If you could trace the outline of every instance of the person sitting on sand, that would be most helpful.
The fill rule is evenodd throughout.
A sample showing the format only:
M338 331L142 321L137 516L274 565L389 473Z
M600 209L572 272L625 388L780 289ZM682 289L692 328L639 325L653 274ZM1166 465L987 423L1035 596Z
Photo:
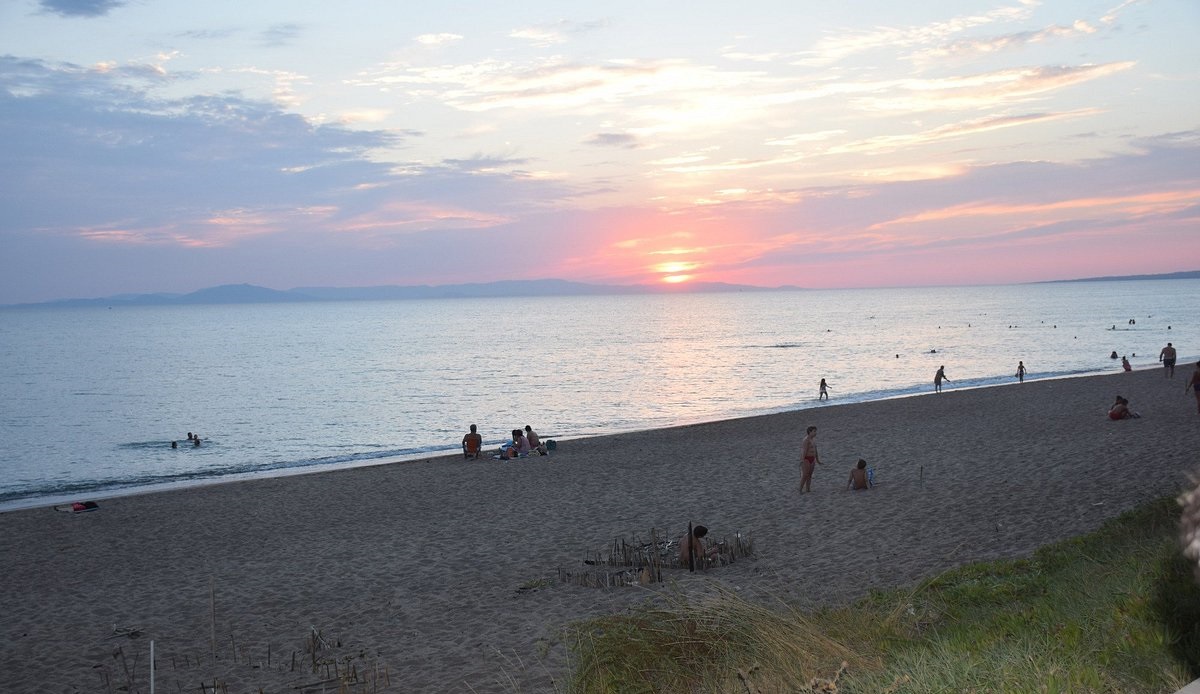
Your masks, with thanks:
M517 448L518 454L522 456L528 455L531 450L528 440L521 429L515 429L512 431L513 441Z
M469 433L463 436L462 444L464 459L479 459L482 447L482 437L477 431L477 425L472 423L469 427Z
M680 563L691 568L694 562L698 563L707 560L713 559L718 554L718 547L705 548L703 538L708 534L708 529L702 525L695 525L692 529L691 534L685 534L680 540Z
M1114 403L1110 408L1108 415L1111 420L1118 420L1130 418L1138 418L1141 416L1129 408L1129 401L1118 394Z
M870 486L870 482L866 468L867 464L865 459L860 459L855 468L851 470L847 485L847 489L854 490L867 490Z
M530 425L525 425L526 438L530 449L544 455L546 454L546 450L540 441L540 439L536 433L532 429Z

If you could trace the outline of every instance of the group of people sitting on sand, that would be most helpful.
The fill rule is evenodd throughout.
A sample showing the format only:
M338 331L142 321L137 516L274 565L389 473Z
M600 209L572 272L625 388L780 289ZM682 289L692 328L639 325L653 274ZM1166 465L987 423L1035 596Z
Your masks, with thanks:
M1132 418L1140 418L1140 414L1131 410L1127 399L1118 394L1108 412L1108 417L1112 420L1118 420Z
M526 457L533 455L548 455L553 441L543 443L530 426L526 425L523 430L514 428L511 433L512 437L510 441L503 443L492 457L496 459L512 459ZM468 433L463 437L462 444L464 459L479 459L482 455L483 444L482 437L478 432L477 424L471 424Z

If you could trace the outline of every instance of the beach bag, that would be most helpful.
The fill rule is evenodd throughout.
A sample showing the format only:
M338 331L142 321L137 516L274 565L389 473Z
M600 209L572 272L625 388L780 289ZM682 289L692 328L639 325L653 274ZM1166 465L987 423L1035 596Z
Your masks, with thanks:
M546 449L550 451L556 450L556 445L557 445L555 441L551 439L545 443Z

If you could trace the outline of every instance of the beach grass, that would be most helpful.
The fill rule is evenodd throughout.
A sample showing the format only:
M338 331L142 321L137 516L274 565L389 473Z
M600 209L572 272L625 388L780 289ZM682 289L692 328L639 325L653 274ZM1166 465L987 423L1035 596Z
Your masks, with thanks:
M565 689L572 694L644 692L914 692L1173 692L1200 675L1200 587L1179 547L1179 506L1174 499L1162 499L1121 515L1093 533L1042 548L1029 558L971 564L942 574L908 590L876 591L852 605L806 613L784 604L764 605L725 591L692 601L675 594L625 613L577 623L568 628L574 667Z

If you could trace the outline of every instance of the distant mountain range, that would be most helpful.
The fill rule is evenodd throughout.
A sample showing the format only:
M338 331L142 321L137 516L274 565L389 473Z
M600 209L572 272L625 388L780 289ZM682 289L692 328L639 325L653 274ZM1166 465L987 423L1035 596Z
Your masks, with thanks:
M767 287L721 283L690 282L683 285L616 285L593 284L554 279L519 280L432 286L428 285L357 287L301 287L288 290L277 290L249 284L222 285L184 294L160 293L119 295L103 298L62 300L9 306L118 306L272 303L414 299L505 297L705 293L720 292L765 292L803 289L795 286ZM1040 283L1178 279L1200 279L1200 270L1162 274L1058 280Z
M16 306L118 306L272 303L414 299L600 295L661 294L711 292L758 292L800 289L792 286L770 288L722 283L689 283L685 286L619 285L592 284L553 279L538 280L520 280L433 286L428 285L357 287L303 287L286 290L277 290L249 284L222 285L184 294L157 293L147 294L126 294L102 298L61 300Z
M1161 274L1114 276L1099 277L1065 280L1054 280L1040 283L1086 282L1107 281L1161 280L1180 279L1200 279L1200 270L1195 271L1186 271Z

